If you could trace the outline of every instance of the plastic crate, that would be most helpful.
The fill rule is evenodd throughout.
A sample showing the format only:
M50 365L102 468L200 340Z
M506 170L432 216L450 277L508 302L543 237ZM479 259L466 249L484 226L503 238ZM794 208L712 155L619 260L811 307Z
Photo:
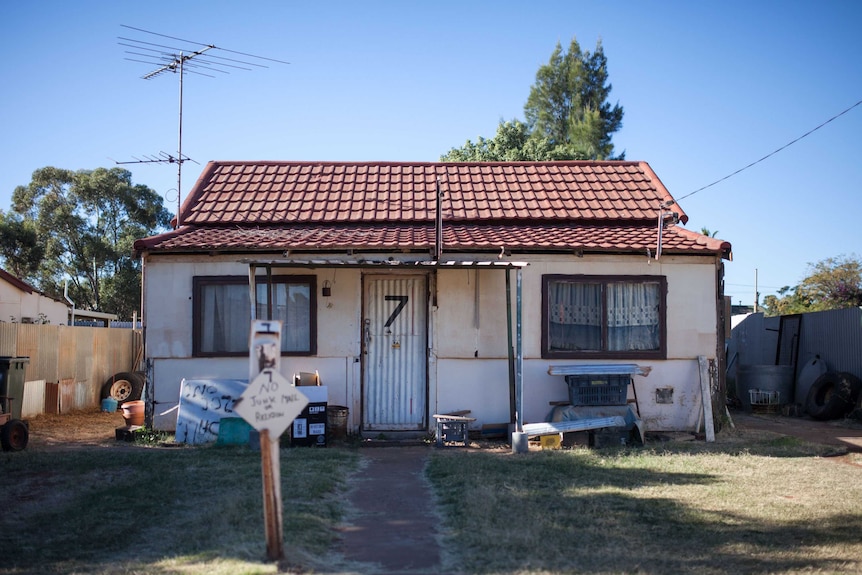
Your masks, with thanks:
M572 406L603 405L626 405L628 386L631 381L631 376L623 374L596 374L594 375L567 375L566 379L569 389L569 399Z
M757 389L750 389L749 392L752 411L770 413L777 413L780 407L780 391L764 391Z

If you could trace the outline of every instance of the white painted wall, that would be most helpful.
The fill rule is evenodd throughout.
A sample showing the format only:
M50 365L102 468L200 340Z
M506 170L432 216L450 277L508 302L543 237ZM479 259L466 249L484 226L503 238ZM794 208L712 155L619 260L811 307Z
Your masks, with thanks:
M44 314L46 321L52 325L66 325L68 321L68 305L43 295L39 292L27 293L0 278L0 321L22 323L22 318L31 318L34 323L40 319L40 314Z
M153 361L154 369L155 426L160 429L172 429L175 424L180 385L183 379L227 378L248 379L249 363L248 358L192 358L192 285L194 276L215 275L248 276L248 266L226 257L179 256L168 258L150 258L146 261L144 283L144 318L146 329L146 356ZM301 270L284 271L296 275L317 274L317 290L318 354L313 357L281 357L281 372L288 378L301 371L318 372L322 383L328 386L330 404L349 407L348 427L358 427L360 410L359 330L361 307L360 286L361 276L359 270ZM324 298L319 293L325 279L331 283L332 297Z
M549 366L608 362L573 360L547 360L541 358L541 279L543 274L665 275L668 283L668 359L664 361L643 360L635 363L652 366L651 375L634 377L640 411L648 431L694 430L701 407L698 354L713 359L716 353L715 260L708 257L665 256L659 261L618 256L592 256L564 259L544 256L530 259L530 265L522 271L522 307L524 374L524 422L545 421L551 407L548 402L566 400L569 392L564 377L547 375ZM478 327L475 314L475 271L441 270L438 274L439 309L435 315L436 345L438 388L431 404L437 413L470 408L478 423L497 423L509 420L509 388L506 355L505 273L489 271L479 272L480 299ZM672 387L673 404L656 403L656 389ZM511 284L514 316L516 282L513 270ZM630 387L629 398L635 399Z
M543 274L666 275L668 287L668 360L636 362L653 367L649 377L635 376L638 404L648 431L693 430L700 410L700 388L697 355L714 358L716 350L715 261L712 257L665 256L659 261L648 261L645 255L637 258L618 256L531 256L522 276L524 383L524 422L544 421L550 409L549 402L568 398L564 377L547 375L549 366L586 362L570 360L546 360L541 358L541 279ZM436 277L436 305L430 312L429 415L468 408L477 419L475 426L509 421L509 392L506 325L505 271L439 270ZM225 256L154 256L146 260L144 286L147 357L153 361L157 415L176 405L182 378L229 377L248 378L248 360L244 358L192 358L192 278L196 275L247 275L247 265ZM319 371L323 383L329 387L329 403L349 407L348 429L357 430L361 419L360 356L362 271L357 269L299 269L282 272L304 275L311 273L318 275L318 354L314 357L282 357L282 373L288 378L298 371ZM656 388L672 388L673 404L656 404ZM157 428L171 428L176 412L156 417ZM319 291L326 279L332 284L332 297L323 298ZM512 270L513 317L515 312L516 272Z

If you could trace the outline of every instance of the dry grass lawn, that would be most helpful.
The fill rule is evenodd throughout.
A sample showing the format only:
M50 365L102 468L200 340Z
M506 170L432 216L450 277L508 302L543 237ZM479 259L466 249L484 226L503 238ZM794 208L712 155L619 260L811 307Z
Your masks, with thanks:
M646 448L573 449L513 455L507 446L430 450L426 474L432 486L441 518L446 573L537 575L564 573L708 573L862 573L862 454L835 456L835 450L771 433L721 433L716 444L677 440L650 443ZM31 445L21 453L0 453L0 574L59 573L251 574L264 573L375 573L370 566L348 565L337 553L337 527L345 514L344 490L361 465L362 451L349 448L282 450L282 475L288 560L279 566L264 560L259 453L245 448L171 447L115 442L112 430L123 423L120 415L89 412L33 419Z

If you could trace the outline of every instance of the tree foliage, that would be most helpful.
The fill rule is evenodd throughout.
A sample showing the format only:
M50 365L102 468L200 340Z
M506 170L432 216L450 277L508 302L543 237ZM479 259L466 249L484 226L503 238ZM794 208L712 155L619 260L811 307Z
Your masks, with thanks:
M461 148L453 148L448 153L441 157L441 161L464 162L517 161L538 161L580 159L589 159L580 155L568 145L553 145L547 138L532 136L526 124L517 120L507 121L501 121L498 126L496 135L492 139L479 138L476 143L469 141Z
M862 306L862 261L856 256L843 256L831 257L814 264L809 264L809 274L795 287L786 286L778 291L780 297L770 295L765 297L763 304L766 316L782 315Z
M559 41L548 63L539 69L525 106L525 117L533 133L545 137L554 145L569 145L591 159L613 159L613 145L610 137L622 127L623 109L617 104L612 107L607 100L612 87L608 82L607 60L600 40L594 52L582 51L578 42L573 38L567 52L563 52Z
M37 245L43 250L41 262L34 269L21 265L22 277L34 283L44 292L55 297L62 297L67 279L70 296L78 308L113 313L128 319L140 304L140 263L132 257L134 239L147 236L166 228L170 221L170 213L164 208L161 197L147 186L132 184L130 172L120 168L73 171L46 166L34 172L30 184L15 188L10 217L26 229L34 231ZM4 261L16 261L3 252ZM25 262L30 261L23 255L19 258Z
M496 135L491 139L479 138L476 143L468 140L464 146L452 149L441 157L441 161L514 161L624 159L624 154L613 158L612 135L622 127L623 109L617 104L612 106L607 100L612 88L608 82L607 61L600 41L593 53L582 51L577 41L573 39L566 53L558 42L547 64L540 67L524 108L526 121L500 121Z
M0 212L0 256L3 260L5 269L17 277L24 279L31 278L35 275L44 256L44 246L39 241L34 221L25 220L16 214Z

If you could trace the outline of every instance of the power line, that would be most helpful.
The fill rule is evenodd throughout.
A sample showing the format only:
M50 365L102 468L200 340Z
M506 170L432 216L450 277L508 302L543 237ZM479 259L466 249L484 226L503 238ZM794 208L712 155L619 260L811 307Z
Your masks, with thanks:
M726 286L730 286L750 288L754 288L756 286L753 284L749 284L729 283L725 283ZM776 290L786 286L774 286L758 285L758 288L774 289Z
M834 116L802 135L782 146L772 152L736 171L694 191L681 197L675 199L678 201L682 200L732 177L753 166L765 160L806 137L850 111L854 108L862 104L862 99L846 109Z

